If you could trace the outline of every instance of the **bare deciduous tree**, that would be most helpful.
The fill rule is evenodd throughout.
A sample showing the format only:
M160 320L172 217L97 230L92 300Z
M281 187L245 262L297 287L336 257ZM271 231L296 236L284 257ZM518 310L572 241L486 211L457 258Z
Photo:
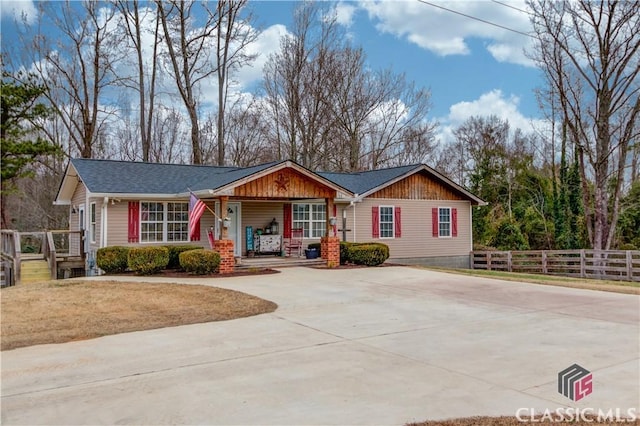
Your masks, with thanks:
M40 21L47 20L55 25L60 35L55 40L43 34L38 34L34 37L32 45L33 51L32 65L48 88L47 93L51 106L62 120L68 135L82 158L93 158L101 155L96 143L97 138L112 111L102 97L105 91L114 86L120 79L113 71L114 64L122 58L123 53L118 49L120 42L117 32L113 31L115 10L110 4L100 4L94 1L84 1L79 5L68 1L63 4L39 3Z
M231 74L240 68L250 63L256 58L258 54L251 54L247 53L247 47L256 40L258 33L251 27L252 15L248 14L241 22L238 16L247 4L248 0L218 0L215 11L209 11L209 15L216 21L216 29L215 33L216 39L216 69L218 88L217 135L217 165L224 165L225 161L226 134L225 127L225 118Z
M557 99L572 142L577 146L583 185L583 194L590 242L593 249L609 249L613 241L619 213L619 200L625 177L630 145L639 136L637 123L640 112L640 86L638 77L640 72L640 3L611 1L591 2L584 0L560 2L545 0L530 0L529 5L533 12L532 21L537 41L536 52L532 56L544 72L553 96ZM587 184L593 178L593 191Z
M209 15L202 24L198 26L194 25L194 9L199 3L193 0L174 0L168 1L156 0L161 24L163 29L164 39L168 52L168 59L178 91L187 111L191 126L192 164L202 164L202 157L200 137L198 102L198 87L201 82L214 74L215 70L211 56L217 23L216 17Z
M138 0L116 0L116 7L120 10L126 33L135 53L135 64L137 71L137 77L132 85L128 79L124 81L123 85L138 92L139 104L139 137L142 150L142 161L149 161L149 155L151 147L151 129L154 117L155 95L158 66L157 61L160 35L159 28L160 22L158 8L155 12L147 7L141 7ZM144 22L150 14L155 14L151 57L146 60L143 42L145 28Z

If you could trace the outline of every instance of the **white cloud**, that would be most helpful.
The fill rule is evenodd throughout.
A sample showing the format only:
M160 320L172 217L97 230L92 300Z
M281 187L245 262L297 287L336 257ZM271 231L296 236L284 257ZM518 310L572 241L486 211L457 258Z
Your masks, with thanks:
M510 127L513 131L518 128L527 133L534 131L534 129L542 129L546 127L546 123L542 120L526 117L518 109L520 99L513 95L506 97L501 90L495 89L481 95L478 99L470 101L463 101L455 104L450 107L448 115L439 119L440 124L439 131L439 139L443 142L447 143L453 141L453 130L460 126L469 118L473 116L482 116L484 117L494 115L509 122Z
M376 23L376 27L380 32L392 34L400 38L404 38L422 48L441 56L454 55L463 55L471 53L467 42L470 38L490 40L486 48L496 60L532 66L532 62L524 56L523 49L530 47L533 40L529 37L436 7L439 6L525 33L530 31L529 16L524 12L501 4L482 1L451 1L431 0L435 6L417 1L361 1L358 6L367 11L370 19ZM525 10L526 6L523 0L509 1L509 5Z
M27 23L31 23L35 22L37 15L37 11L33 1L31 0L3 0L0 9L0 14L3 18L7 18L20 20L24 19Z
M335 5L335 10L337 21L337 23L346 27L350 27L353 23L353 17L357 9L353 4L344 2L340 2Z
M259 54L251 65L243 67L234 77L241 88L246 88L258 81L262 79L262 74L263 68L270 55L280 50L280 40L282 36L289 33L284 25L277 24L269 27L262 31L255 42L247 47L247 54Z

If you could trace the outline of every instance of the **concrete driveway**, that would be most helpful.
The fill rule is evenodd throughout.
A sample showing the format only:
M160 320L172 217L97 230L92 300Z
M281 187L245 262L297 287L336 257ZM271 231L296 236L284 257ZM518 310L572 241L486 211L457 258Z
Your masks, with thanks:
M2 353L2 424L402 424L406 422L476 415L512 415L568 407L634 410L640 418L640 297L628 295L473 278L403 267L346 270L284 269L280 274L191 281L197 283L235 289L275 301L280 307L274 313L245 319L131 333L63 344L23 348ZM575 362L593 373L593 392L576 403L557 392L557 373Z

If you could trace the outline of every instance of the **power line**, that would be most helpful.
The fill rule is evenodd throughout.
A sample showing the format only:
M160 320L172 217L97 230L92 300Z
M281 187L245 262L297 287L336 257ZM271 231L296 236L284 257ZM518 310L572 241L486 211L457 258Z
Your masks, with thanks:
M493 2L512 9L529 15L533 15L531 12L523 9L518 8L509 4L496 0L490 0Z
M533 35L517 30L498 24L476 17L462 13L462 12L457 11L423 0L417 0L420 2L449 12L463 16L467 18L471 19L490 25L503 29L519 34L523 35L528 37L535 38Z

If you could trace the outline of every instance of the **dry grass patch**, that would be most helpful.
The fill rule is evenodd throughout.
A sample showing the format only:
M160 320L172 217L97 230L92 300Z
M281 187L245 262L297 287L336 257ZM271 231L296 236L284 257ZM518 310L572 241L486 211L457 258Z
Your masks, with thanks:
M549 419L544 419L539 416L535 417L533 422L528 416L522 418L529 421L521 422L515 417L504 416L500 417L474 417L444 420L434 421L428 421L417 423L410 423L405 426L515 426L545 424L569 424L573 426L603 425L610 426L625 424L626 425L640 425L640 420L636 419L625 419L621 422L614 419L608 420L598 421L597 417L592 415L586 416L579 416L585 419L577 419L569 420L566 418L562 421L556 422Z
M595 290L613 292L627 294L635 294L640 295L640 282L586 279L549 275L532 274L524 273L467 269L454 269L450 268L414 266L423 269L428 269L436 271L450 273L488 278L492 278L509 281L575 288Z
M6 350L39 344L68 342L127 332L190 324L241 318L274 311L278 307L275 303L236 291L205 286L158 283L133 283L110 281L53 281L44 283L6 288L1 291L1 349Z

